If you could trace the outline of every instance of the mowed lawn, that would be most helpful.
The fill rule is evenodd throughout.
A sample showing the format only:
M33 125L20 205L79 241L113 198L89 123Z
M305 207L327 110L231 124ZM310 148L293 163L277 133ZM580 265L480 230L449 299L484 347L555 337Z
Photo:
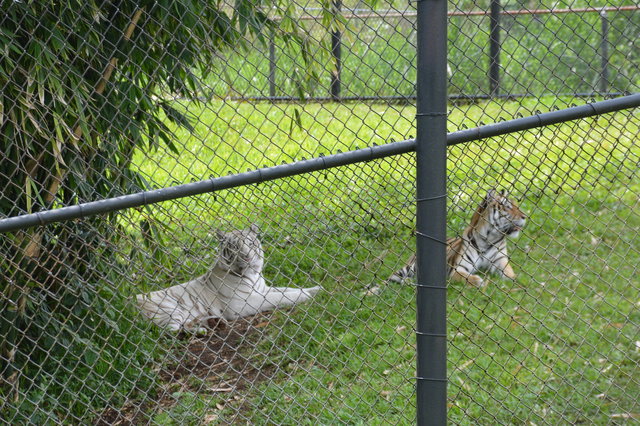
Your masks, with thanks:
M461 232L488 188L507 188L530 218L520 238L510 242L512 262L518 278L512 283L487 275L488 287L481 289L451 282L448 291L449 416L452 423L596 423L625 422L640 415L640 354L638 328L640 321L640 204L640 150L638 113L627 111L449 148L448 169L449 235ZM409 424L415 419L415 291L411 285L385 285L385 279L414 251L414 155L407 155L164 203L151 209L148 219L162 224L169 256L154 266L157 278L143 284L151 290L166 286L168 275L175 284L206 269L215 249L214 230L239 228L258 222L266 254L266 278L279 286L323 286L323 290L312 302L271 315L258 334L240 346L240 355L274 373L239 390L219 393L201 385L198 391L175 394L176 404L148 413L156 422L185 424L208 420L295 424ZM188 107L196 125L194 134L179 130L178 154L167 150L137 155L136 162L149 181L158 186L180 183L412 137L415 110L412 106L312 104L306 105L219 103ZM451 107L449 131L552 107L543 100ZM381 285L378 293L366 293L369 285ZM130 213L127 220L138 221L138 213Z

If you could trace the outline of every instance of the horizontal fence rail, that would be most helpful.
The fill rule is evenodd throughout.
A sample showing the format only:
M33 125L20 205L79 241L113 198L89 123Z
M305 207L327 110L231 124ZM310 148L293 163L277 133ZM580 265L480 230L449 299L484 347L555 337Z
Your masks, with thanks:
M0 220L0 233L9 232L45 224L83 218L87 217L206 193L293 176L406 153L415 151L416 147L415 139L402 141L319 157L227 176L220 177L154 190L96 201L35 213L17 216ZM450 146L506 134L632 108L640 106L640 93L627 96L539 114L454 132L447 135L447 145Z
M506 15L530 15L553 14L590 13L615 12L622 11L633 11L640 10L640 5L630 5L626 6L614 6L594 7L572 8L534 9L501 10L499 14ZM346 13L341 16L347 20L361 19L404 18L410 17L415 18L418 14L412 11L400 12L395 11L391 12L381 11L377 13ZM491 14L491 11L479 10L465 11L455 10L447 12L447 16L487 16ZM310 15L300 15L299 20L321 21L322 17Z
M295 103L311 101L316 102L335 102L337 98L331 97L310 97L304 98L284 96L273 96L263 97L259 96L237 97L233 96L228 98L222 97L219 99L227 99L239 102L270 102ZM484 94L468 95L452 94L447 96L449 101L472 102L495 99L510 100L525 98L537 97L537 95L524 93L516 93L514 94L500 94L490 95ZM358 102L373 101L407 103L415 100L417 95L397 95L395 96L343 96L339 98L341 102ZM610 98L630 95L630 93L616 92L581 92L579 93L562 93L558 95L563 97L586 98L590 98L599 97Z

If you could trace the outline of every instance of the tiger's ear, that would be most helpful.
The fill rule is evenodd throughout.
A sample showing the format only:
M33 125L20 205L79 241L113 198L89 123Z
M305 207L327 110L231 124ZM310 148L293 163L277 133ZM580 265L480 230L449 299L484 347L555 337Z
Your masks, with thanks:
M479 206L477 211L480 212L484 211L490 205L493 200L495 200L496 195L496 191L494 189L490 189L485 197L481 202Z
M486 203L490 203L492 201L497 199L498 197L498 192L494 189L490 189L488 192L486 197L485 200Z
M259 228L257 224L256 223L252 223L250 227L249 226L249 230L256 234L259 234Z
M223 231L219 229L216 229L215 234L216 232L216 236L219 241L223 241L225 237L226 233Z

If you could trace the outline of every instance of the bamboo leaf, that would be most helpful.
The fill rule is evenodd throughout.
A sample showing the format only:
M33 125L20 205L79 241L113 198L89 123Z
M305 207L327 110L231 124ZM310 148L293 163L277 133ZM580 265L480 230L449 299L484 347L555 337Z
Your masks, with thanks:
M26 212L30 214L32 211L33 202L32 199L32 190L31 186L32 180L30 176L26 174L25 179L25 186L26 208Z
M37 86L39 101L40 99L40 104L44 106L45 104L45 89L43 85L42 84L38 84Z
M51 140L52 150L54 155L55 161L56 159L55 165L57 173L60 174L60 165L66 166L61 150L62 150L62 141L57 138L52 138Z
M174 108L166 102L161 102L160 106L169 119L179 125L186 128L192 133L196 130L191 123L190 118L188 115L181 112Z

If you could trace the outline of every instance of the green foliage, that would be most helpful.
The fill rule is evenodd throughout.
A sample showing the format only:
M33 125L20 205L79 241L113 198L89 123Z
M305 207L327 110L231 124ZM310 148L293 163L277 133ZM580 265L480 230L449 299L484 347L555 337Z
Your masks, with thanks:
M180 96L195 100L201 89L200 78L207 78L222 49L240 45L249 34L260 39L263 32L276 26L261 7L274 6L274 13L286 18L290 11L288 1L259 2L239 1L230 9L225 3L181 0L97 2L93 1L23 1L1 0L0 5L0 171L0 216L13 216L140 191L150 186L131 163L135 151L153 152L162 146L177 153L173 124L191 130L191 118L172 107L164 98ZM125 393L150 381L150 376L134 385L151 356L145 350L145 332L131 332L123 348L117 343L132 323L121 289L114 286L127 259L112 249L123 231L116 224L114 214L87 220L65 223L0 236L0 417L8 418L3 411L57 418L60 403L79 419L90 417L92 405L100 406L110 399L95 396L105 392L106 385ZM147 228L147 245L160 244L158 231ZM305 37L292 31L293 44ZM26 387L40 391L25 395L21 390ZM95 343L101 337L109 345Z

